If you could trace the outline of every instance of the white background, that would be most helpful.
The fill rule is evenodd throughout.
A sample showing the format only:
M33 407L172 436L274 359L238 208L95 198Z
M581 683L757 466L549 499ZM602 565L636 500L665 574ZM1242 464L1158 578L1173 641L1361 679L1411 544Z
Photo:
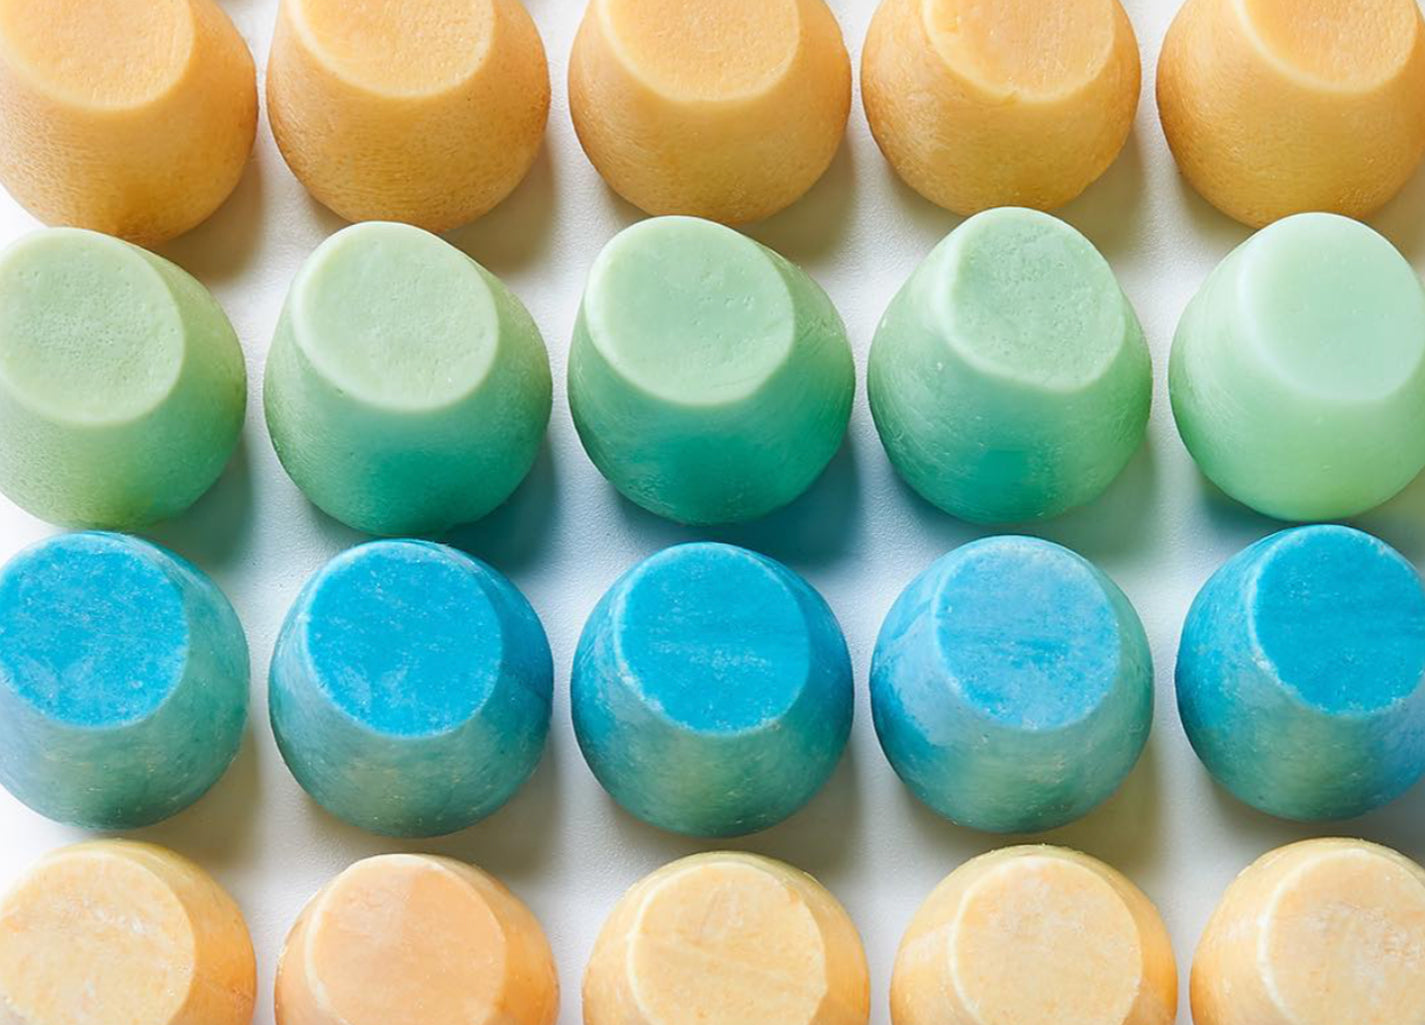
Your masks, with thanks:
M231 597L246 626L252 651L253 715L241 756L216 789L190 811L136 836L173 847L204 865L237 897L253 929L260 979L257 1023L270 1025L272 976L285 932L309 895L355 859L392 850L433 851L470 860L504 879L542 919L554 948L564 989L561 1024L580 1022L579 982L601 921L627 885L665 862L707 846L645 828L610 803L583 763L568 720L567 672L583 621L606 587L632 563L671 543L705 537L740 543L784 560L821 590L844 625L857 671L858 720L847 756L823 793L791 822L731 845L785 859L819 877L843 901L864 935L872 973L872 1021L888 1023L887 986L898 940L914 909L943 876L971 856L1009 841L951 826L913 802L883 759L871 726L865 679L876 631L899 590L934 558L980 533L923 503L898 482L880 447L860 385L847 445L809 495L766 521L735 529L696 531L660 521L619 499L584 456L571 424L563 383L569 337L586 271L602 244L640 215L606 189L584 157L570 125L564 81L567 55L583 6L581 0L527 0L548 49L555 94L546 147L526 181L500 209L449 238L514 287L543 330L558 383L548 444L531 477L507 505L457 541L511 576L530 598L550 634L557 674L551 740L539 772L510 805L483 824L441 841L404 844L361 834L318 810L289 776L275 747L265 713L266 668L279 624L304 579L338 551L363 539L312 509L284 475L272 451L261 413L261 370L285 292L301 261L342 222L309 199L282 162L263 118L254 157L235 195L208 223L160 250L210 287L231 317L246 351L252 393L243 443L220 483L185 516L147 532L208 571ZM1201 280L1247 232L1200 201L1177 176L1159 127L1151 88L1156 55L1178 0L1125 0L1144 54L1144 96L1133 137L1113 169L1061 214L1087 234L1112 262L1145 327L1156 365L1155 407L1148 444L1106 496L1078 513L1028 529L1083 552L1117 580L1136 604L1153 644L1159 700L1155 731L1144 758L1119 794L1087 819L1043 838L1090 852L1125 871L1158 903L1172 933L1184 982L1196 939L1225 885L1252 860L1274 846L1315 833L1361 835L1425 857L1425 791L1361 821L1312 829L1278 822L1239 805L1210 782L1186 742L1173 701L1172 674L1180 625L1196 590L1225 558L1276 527L1206 487L1178 440L1168 406L1163 373L1176 320ZM825 178L797 205L749 232L808 269L830 293L848 325L863 385L865 357L884 306L918 262L958 221L897 182L869 134L857 95L845 144ZM0 888L36 858L87 834L49 823L0 792ZM1358 522L1419 561L1425 557L1425 483ZM1425 268L1424 173L1372 223ZM263 68L277 0L222 0ZM53 532L0 499L0 557ZM856 61L874 0L831 0ZM0 194L0 242L33 229L35 222Z

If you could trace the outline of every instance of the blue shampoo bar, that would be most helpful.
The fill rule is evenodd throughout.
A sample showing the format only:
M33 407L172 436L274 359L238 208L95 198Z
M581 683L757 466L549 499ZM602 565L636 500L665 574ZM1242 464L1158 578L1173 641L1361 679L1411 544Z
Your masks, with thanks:
M247 715L249 674L247 645L237 615L215 584L190 564L159 546L125 535L93 532L60 535L20 552L0 572L0 783L30 807L57 821L93 829L133 829L156 823L191 805L220 778L239 750Z
M319 804L348 823L376 833L405 837L443 835L464 828L501 808L531 775L542 756L550 720L553 678L551 654L543 628L525 597L498 571L454 549L420 540L376 541L339 554L309 581L290 611L278 641L270 676L270 715L281 752L298 781Z
M588 619L578 650L571 686L577 739L594 774L617 802L636 817L665 830L696 836L735 836L764 829L794 814L820 790L842 756L853 717L853 677L843 634L825 601L799 576L770 558L726 544L696 543L667 548L630 570L614 584Z
M890 611L876 644L872 670L872 703L878 735L889 761L915 795L939 814L967 827L1005 833L1049 830L1080 817L1111 796L1135 764L1150 732L1153 704L1153 670L1145 633L1131 604L1115 584L1082 557L1055 544L1027 537L1007 536L984 539L951 551L911 583Z

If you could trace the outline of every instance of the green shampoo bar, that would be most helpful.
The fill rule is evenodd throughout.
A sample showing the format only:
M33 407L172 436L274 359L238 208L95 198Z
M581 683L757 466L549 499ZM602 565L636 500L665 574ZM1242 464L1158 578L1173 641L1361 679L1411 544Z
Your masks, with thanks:
M352 528L379 535L432 534L482 518L506 500L530 471L545 435L551 408L551 375L542 336L524 306L495 276L439 237L409 225L373 221L346 228L324 242L302 267L291 289L273 344L264 380L266 414L274 445L289 475L316 506Z
M118 239L86 230L59 228L34 232L0 254L0 491L35 516L61 525L131 529L182 513L217 481L239 438L246 402L246 371L236 335L222 310L203 286L174 264Z

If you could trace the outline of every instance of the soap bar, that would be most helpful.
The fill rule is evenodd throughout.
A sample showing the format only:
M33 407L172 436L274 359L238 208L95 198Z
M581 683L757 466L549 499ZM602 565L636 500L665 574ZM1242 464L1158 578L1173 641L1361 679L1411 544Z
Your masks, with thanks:
M543 628L528 602L502 574L457 550L420 541L383 541L357 547L335 557L307 583L285 620L272 662L269 691L271 720L280 750L297 780L318 803L345 822L377 833L406 837L443 835L463 828L501 808L533 772L541 757L549 725L552 694L552 658Z
M1166 36L1158 66L1157 97L1163 128L1182 174L1212 204L1231 217L1256 228L1295 213L1323 210L1363 218L1391 199L1412 176L1425 150L1425 26L1416 0L1314 0L1307 9L1297 0L1187 0Z
M217 480L239 440L246 400L246 370L236 336L221 309L202 285L171 263L112 237L75 229L51 229L27 235L0 254L0 491L34 516L65 525L129 529L182 513Z
M613 585L590 616L578 646L571 684L574 726L580 746L597 779L628 812L660 828L696 836L737 836L769 827L793 814L812 798L835 769L847 741L853 715L853 672L840 626L822 598L795 573L765 556L724 544L698 543L669 548L633 568Z
M1313 839L1267 853L1234 881L1209 922L1194 958L1191 981L1192 1012L1195 1025L1338 1025L1348 1022L1376 1025L1416 1025L1425 1006L1425 869L1394 851L1355 839Z
M913 793L939 814L972 828L1005 833L1049 830L1080 817L1111 796L1136 763L1150 731L1153 705L1153 670L1145 632L1130 602L1112 581L1080 556L1055 544L1027 537L994 537L966 544L936 562L907 587L888 614L877 641L872 664L871 696L877 734L889 761Z
M24 550L0 570L0 784L28 806L55 820L92 829L134 829L164 820L194 803L221 777L238 752L247 716L249 668L246 640L231 605L211 580L178 556L146 541L115 534L85 533L58 536Z
M0 4L0 181L18 202L45 223L84 227L152 246L183 233L207 219L231 194L244 172L254 142L257 117L256 74L251 53L219 3L209 0L3 0Z
M851 102L851 67L839 26L822 0L590 0L570 56L569 99L573 122L586 154L612 189L650 215L685 214L736 224L765 218L794 203L822 177L842 142Z
M1399 796L1425 774L1425 590L1413 566L1383 542L1352 528L1319 525L1276 533L1241 552L1213 575L1195 599L1184 626L1177 667L1178 703L1190 741L1212 775L1240 799L1267 813L1299 820L1339 819L1363 814Z
M0 902L0 1019L22 1025L248 1025L254 1012L256 980L254 952L245 922L233 899L197 865L162 847L120 841L101 841L64 848L40 860Z
M1178 977L1167 930L1150 900L1126 877L1094 858L1062 848L1033 846L997 850L966 863L945 879L918 910L900 945L890 989L893 1025L1045 1025L1071 1022L1086 1025L1167 1025L1176 1019Z
M1141 83L1140 55L1131 23L1118 0L995 0L883 0L871 22L862 59L862 97L873 134L888 160L907 183L932 202L963 215L1009 204L1049 210L1073 200L1112 164L1128 138L1137 109Z
M558 981L549 945L535 916L500 882L470 865L439 857L400 854L369 858L350 867L313 898L294 925L283 950L276 982L276 1022L282 1025L553 1025L559 1005Z
M519 0L281 0L267 72L268 111L278 146L293 173L316 199L347 220L400 220L434 231L446 231L483 215L505 199L524 178L541 148L548 116L550 85L544 48L536 26Z
M292 478L316 506L354 529L385 535L429 534L481 518L507 499L531 469L544 437L551 409L551 375L542 337L524 306L500 281L456 248L421 229L394 223L367 223L343 229L324 242L302 267L289 294L268 358L264 396L268 423L276 450Z
M597 939L585 976L583 996L585 1025L865 1025L869 1015L868 971L859 933L835 897L810 876L778 861L750 854L722 852L695 855L669 864L640 881L620 900Z
M569 366L569 398L576 427L593 462L625 497L654 513L688 524L714 524L755 519L789 503L811 486L840 447L848 424L856 376L846 331L829 298L805 272L749 238L708 221L671 216L640 222L621 232L603 250L592 269L574 333Z
M1212 274L1184 312L1172 349L1169 392L1181 437L1204 474L1230 496L1264 514L1289 521L1349 519L1382 503L1404 488L1425 466L1425 288L1409 263L1386 240L1365 225L1332 214L1304 214L1273 224L1237 248Z
M1150 357L1138 319L1105 260L1085 237L1063 222L1034 210L1006 208L980 214L963 223L936 248L896 296L876 332L870 358L868 384L872 411L885 448L896 468L918 493L945 511L974 522L1015 522L1056 515L1096 498L1115 479L1143 442L1153 392Z

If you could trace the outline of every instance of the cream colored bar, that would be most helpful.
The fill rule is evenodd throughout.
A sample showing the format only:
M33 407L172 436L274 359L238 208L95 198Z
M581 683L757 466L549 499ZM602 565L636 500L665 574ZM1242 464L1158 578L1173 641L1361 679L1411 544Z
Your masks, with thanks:
M1229 886L1200 943L1192 968L1192 1011L1195 1025L1418 1025L1425 1003L1425 869L1394 851L1361 840L1317 839L1291 845L1266 854Z
M903 940L894 969L891 996L893 1025L1029 1025L1033 1023L1092 1023L1096 1025L1170 1025L1177 1016L1177 970L1165 926L1148 898L1120 873L1092 857L1061 848L1040 846L1002 849L972 860L946 878L917 912Z
M558 1010L558 985L549 945L534 915L496 879L469 865L444 858L401 854L369 858L350 867L315 896L295 923L283 951L276 984L276 1021L285 1025L553 1025Z
M197 865L163 847L120 841L100 841L66 848L43 858L0 902L0 1022L40 1025L250 1025L256 988L254 953L243 916L229 895Z
M862 944L853 924L835 898L811 877L778 861L754 855L724 852L695 855L670 864L637 883L617 905L596 942L583 985L585 1025L866 1025L869 1013L868 976Z

